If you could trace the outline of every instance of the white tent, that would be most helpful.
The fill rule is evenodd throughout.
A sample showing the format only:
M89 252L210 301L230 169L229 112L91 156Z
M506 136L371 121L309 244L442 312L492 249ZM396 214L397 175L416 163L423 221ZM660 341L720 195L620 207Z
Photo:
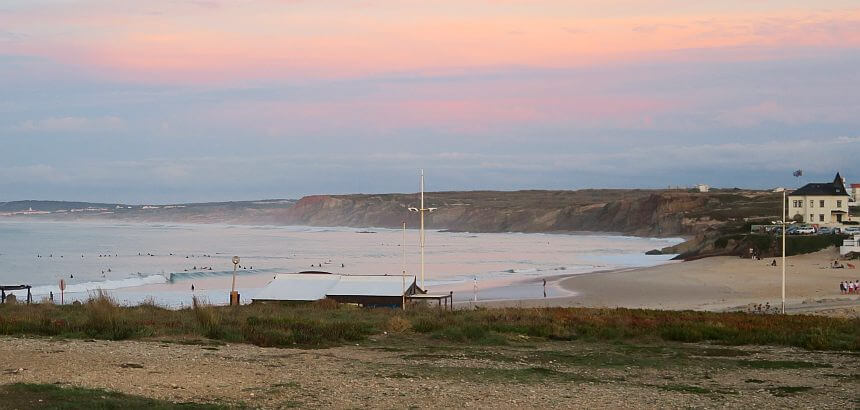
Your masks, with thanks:
M258 302L285 301L312 301L331 297L340 301L351 302L351 298L355 298L355 303L386 304L395 304L404 294L409 295L423 292L417 288L415 276L406 276L405 290L402 276L368 275L347 275L323 273L287 273L278 275L251 300Z
M328 290L335 286L340 279L340 275L330 274L312 274L279 274L252 299L258 301L311 301L324 299Z

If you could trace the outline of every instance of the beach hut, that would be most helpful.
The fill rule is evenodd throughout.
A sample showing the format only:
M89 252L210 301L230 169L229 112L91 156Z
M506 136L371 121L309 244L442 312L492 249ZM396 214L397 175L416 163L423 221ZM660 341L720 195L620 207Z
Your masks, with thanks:
M329 298L340 303L346 303L355 304L367 307L401 307L404 297L424 293L417 285L415 276L407 276L405 282L403 276L375 275L345 275L329 273L291 273L279 274L251 300L255 303L267 303L275 302L296 303L307 302Z

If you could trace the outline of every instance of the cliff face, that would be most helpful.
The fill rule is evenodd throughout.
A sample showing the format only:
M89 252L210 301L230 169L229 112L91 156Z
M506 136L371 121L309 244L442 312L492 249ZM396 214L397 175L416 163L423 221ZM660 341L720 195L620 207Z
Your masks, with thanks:
M532 191L496 192L484 191L427 193L426 206L439 208L425 219L428 228L478 232L550 232L573 231L615 232L644 236L696 236L733 221L779 214L779 199L771 193L733 190L703 193L674 190L670 191L642 190L584 190L580 191ZM417 194L388 194L384 195L365 195L311 196L303 198L285 212L281 223L320 226L383 227L397 228L405 221L410 228L418 225L418 216L408 211L408 207L418 205Z

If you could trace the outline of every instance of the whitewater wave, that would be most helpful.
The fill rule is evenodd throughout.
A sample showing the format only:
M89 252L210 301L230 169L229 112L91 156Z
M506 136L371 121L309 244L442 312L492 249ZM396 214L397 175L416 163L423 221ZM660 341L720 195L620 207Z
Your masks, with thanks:
M177 272L169 273L166 277L169 282L182 281L192 279L210 278L224 276L228 276L233 274L233 270L224 270L222 271L199 271ZM236 271L237 275L246 275L273 272L283 272L283 269L260 269L248 270L245 269Z
M84 282L71 284L67 284L65 291L67 293L88 293L100 290L114 290L156 284L162 284L193 279L227 276L233 274L232 270L227 271L205 271L161 273L157 274L134 276L122 279ZM53 292L56 296L60 291L58 285L39 285L31 288L32 295L37 296L46 296ZM256 274L265 273L279 270L273 269L258 269L253 271L247 270L237 271L237 275ZM6 293L15 293L18 298L26 296L26 291L12 291Z
M66 285L65 293L86 293L98 290L112 290L146 285L167 283L169 279L165 276L160 274L154 274L152 275L113 280L84 282ZM47 295L52 292L59 295L60 290L58 285L43 285L41 286L34 286L31 291L33 295Z

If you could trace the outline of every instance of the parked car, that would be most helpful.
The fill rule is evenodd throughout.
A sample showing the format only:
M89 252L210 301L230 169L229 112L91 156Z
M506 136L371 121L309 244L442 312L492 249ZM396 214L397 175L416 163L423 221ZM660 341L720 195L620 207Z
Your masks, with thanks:
M844 227L841 229L843 234L850 234L848 235L860 234L860 227L855 226L851 226L849 227Z
M815 228L811 226L801 226L796 228L794 232L790 232L790 234L803 235L807 235L816 233L815 232Z
M816 233L816 234L821 235L830 235L835 233L834 229L830 227L820 227Z

